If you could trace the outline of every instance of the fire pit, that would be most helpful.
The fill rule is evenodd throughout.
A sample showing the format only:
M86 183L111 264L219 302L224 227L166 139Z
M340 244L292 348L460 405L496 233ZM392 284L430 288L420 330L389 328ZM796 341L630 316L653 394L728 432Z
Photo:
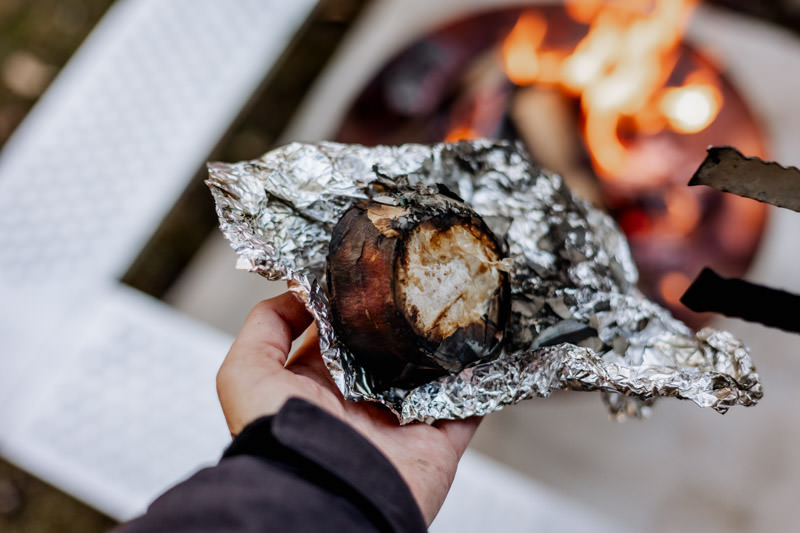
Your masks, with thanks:
M677 300L703 266L710 266L726 276L742 277L755 254L766 220L767 207L756 202L685 185L710 145L733 145L749 155L768 156L760 127L743 99L710 55L680 40L694 1L677 2L640 2L637 9L588 1L492 11L474 15L434 31L396 55L361 92L339 129L337 140L367 144L449 141L481 137L521 140L540 164L562 175L576 193L605 208L614 216L628 237L641 276L641 290L695 328L703 325L710 317L688 311Z

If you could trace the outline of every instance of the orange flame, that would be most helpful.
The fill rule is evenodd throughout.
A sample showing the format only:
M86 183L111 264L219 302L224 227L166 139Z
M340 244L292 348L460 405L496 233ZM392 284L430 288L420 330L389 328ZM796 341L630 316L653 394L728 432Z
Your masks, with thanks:
M564 6L570 17L579 22L587 24L591 22L603 6L603 0L566 0Z
M701 215L701 207L697 192L696 190L685 187L672 187L666 191L664 198L666 209L664 220L664 230L677 235L688 235L699 224Z
M691 279L684 273L675 271L664 273L659 282L659 290L664 301L671 305L679 305L681 297L691 283Z
M452 128L445 137L445 142L455 142L463 140L470 140L475 139L481 136L476 130L468 126L459 125Z
M527 85L537 82L540 71L537 49L544 39L546 31L546 22L542 16L533 12L527 12L520 17L504 41L502 47L502 53L505 71L512 82L518 85Z
M590 23L586 36L571 50L549 50L544 43L547 30L546 20L534 11L522 14L502 45L503 66L509 79L517 85L542 84L556 85L580 98L585 121L583 134L589 153L600 176L610 181L623 174L630 163L627 148L617 132L623 122L633 124L644 134L654 134L666 127L680 133L697 133L712 123L722 105L721 91L708 73L697 72L686 78L683 86L664 88L678 59L678 48L688 17L699 0L634 0L612 3L601 0L567 0L565 10L578 22Z
M659 99L660 110L672 129L677 132L689 134L701 131L710 125L718 114L722 104L722 94L716 83L716 79L703 71L696 71L687 77L683 86L675 88L668 88L663 90Z

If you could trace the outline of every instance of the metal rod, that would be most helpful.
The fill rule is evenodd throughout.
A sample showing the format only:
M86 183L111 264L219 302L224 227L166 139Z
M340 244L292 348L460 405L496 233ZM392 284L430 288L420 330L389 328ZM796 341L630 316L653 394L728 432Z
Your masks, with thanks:
M781 290L774 289L737 279L725 278L708 268L704 268L679 300L694 312L716 312L731 317L735 317L792 332L800 333L800 296Z

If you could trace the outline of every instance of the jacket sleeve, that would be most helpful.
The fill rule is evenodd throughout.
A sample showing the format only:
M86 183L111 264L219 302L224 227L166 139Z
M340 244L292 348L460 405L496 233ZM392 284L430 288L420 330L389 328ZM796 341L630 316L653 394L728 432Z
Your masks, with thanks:
M348 425L310 403L295 398L289 400L276 415L259 419L247 426L226 451L218 465L200 471L185 481L172 488L155 500L144 515L119 527L118 533L133 533L158 531L181 532L256 532L269 531L292 532L337 531L357 532L376 531L413 532L426 531L425 522L408 487L388 460L363 437Z

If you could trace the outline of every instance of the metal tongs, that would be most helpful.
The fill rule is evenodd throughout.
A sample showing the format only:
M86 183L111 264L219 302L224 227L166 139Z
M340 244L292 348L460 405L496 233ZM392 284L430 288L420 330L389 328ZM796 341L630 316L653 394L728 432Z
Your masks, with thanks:
M771 288L738 279L722 277L710 268L704 268L681 297L681 302L694 312L715 312L731 317L735 317L800 334L800 296L781 290ZM687 185L707 185L719 190L800 212L800 169L762 160L756 157L746 157L732 146L709 147L707 156Z

